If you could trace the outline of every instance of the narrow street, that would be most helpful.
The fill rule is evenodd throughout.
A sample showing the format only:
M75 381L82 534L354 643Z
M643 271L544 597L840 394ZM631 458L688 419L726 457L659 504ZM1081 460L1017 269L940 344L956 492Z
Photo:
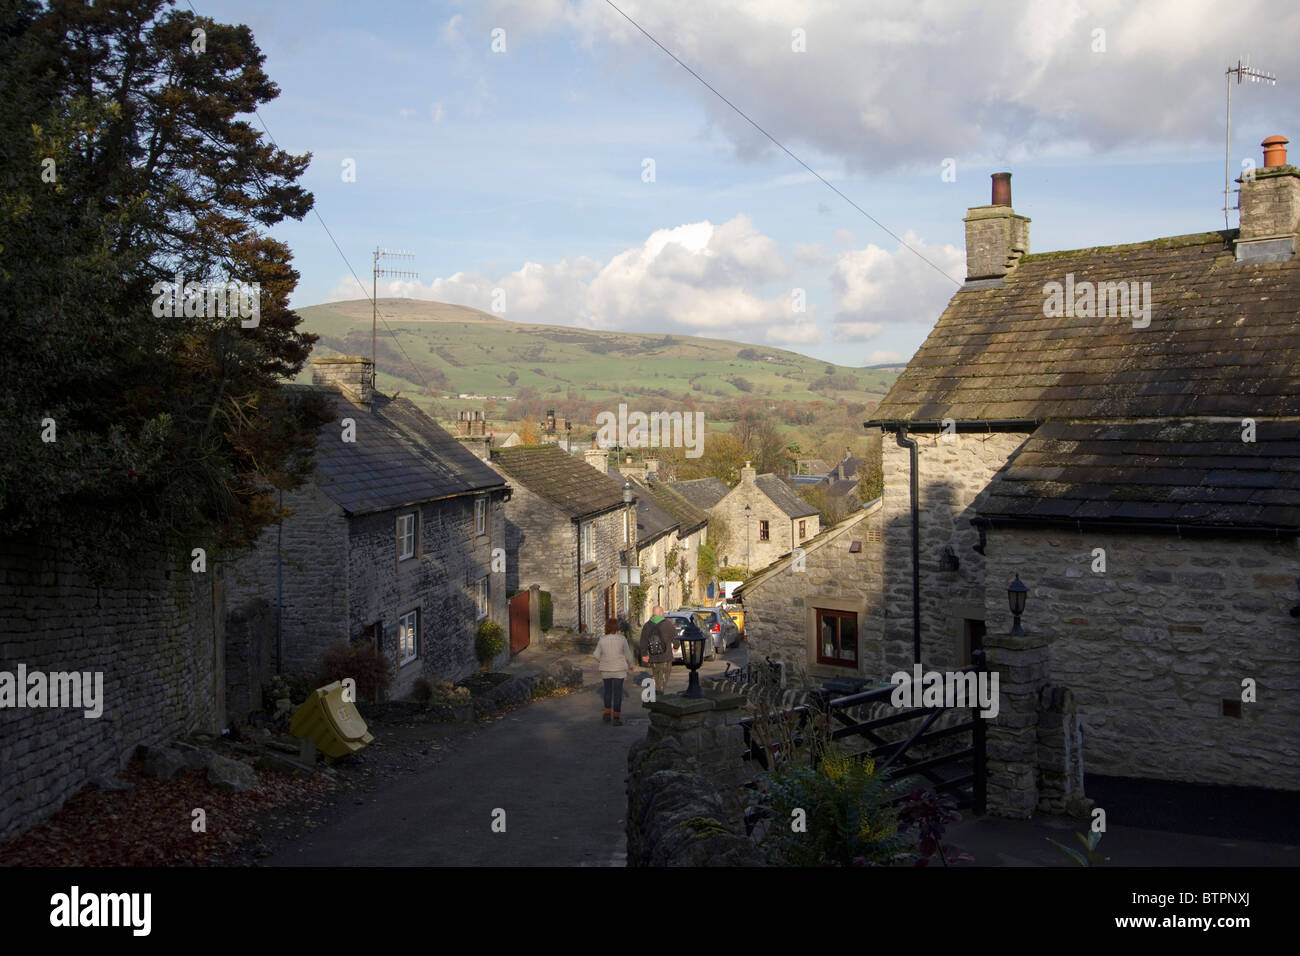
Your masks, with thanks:
M305 833L260 862L267 866L621 866L625 864L626 753L632 741L645 737L649 721L632 681L646 673L642 671L625 681L624 726L617 727L601 722L601 678L590 655L568 655L584 668L584 686L574 693L532 702L479 729L476 735L436 764L385 784L359 806L342 808L322 826ZM685 689L686 671L675 666L671 691ZM705 664L702 675L721 672L725 663L720 659ZM505 832L493 832L496 810L504 810ZM728 654L734 658L745 654L743 647Z

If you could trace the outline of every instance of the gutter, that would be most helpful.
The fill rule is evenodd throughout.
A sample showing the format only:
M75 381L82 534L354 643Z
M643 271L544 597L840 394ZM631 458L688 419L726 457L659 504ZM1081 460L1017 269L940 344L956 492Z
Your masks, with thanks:
M912 610L914 663L919 665L921 661L920 588L919 571L919 495L918 472L918 445L915 439L908 437L908 424L899 422L896 437L898 446L909 448L910 468L910 499L912 535L911 550L913 604Z
M958 420L949 419L935 420L896 420L871 420L863 423L864 428L878 427L883 431L941 432L945 430L945 422L952 422L958 432L1026 431L1033 432L1046 419L1014 419Z
M1000 527L1037 529L1086 530L1139 533L1166 534L1194 537L1255 537L1283 539L1300 537L1300 528L1220 526L1194 525L1132 519L1124 520L1053 518L1051 517L977 516L970 519L971 526L984 530Z

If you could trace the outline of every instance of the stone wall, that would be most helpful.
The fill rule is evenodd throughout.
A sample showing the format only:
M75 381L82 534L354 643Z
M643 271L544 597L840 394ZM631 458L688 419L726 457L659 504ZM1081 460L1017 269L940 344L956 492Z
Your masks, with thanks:
M227 614L225 623L226 639L226 707L231 723L243 723L254 712L262 709L262 689L275 673L274 647L275 643L275 611L265 600L257 599Z
M1018 573L1030 590L1022 625L1047 643L1049 681L1071 690L1083 731L1085 770L1101 774L1300 790L1300 625L1288 612L1298 603L1296 543L1253 539L996 529L988 533L987 620L990 636L1011 627L1004 583ZM1241 718L1222 716L1222 700L1240 701L1245 678L1257 682L1257 702L1241 704ZM1093 572L1093 548L1105 548L1106 573Z
M922 657L927 667L952 668L962 663L962 620L983 617L985 572L983 556L972 549L979 541L978 533L969 523L991 478L1028 436L1023 433L959 433L948 438L930 433L910 436L917 439L920 500L920 569ZM910 668L913 658L910 481L909 449L898 446L893 434L886 434L882 443L884 481L882 518L884 525L884 655L882 673ZM944 546L951 546L959 562L958 570L947 572L938 569ZM994 591L1002 590L1001 579L994 579Z
M224 617L222 575L211 563L206 573L192 573L189 561L131 555L133 568L127 582L99 588L56 553L11 541L0 547L0 670L15 674L20 663L31 672L103 672L102 716L90 719L76 708L0 709L0 839L5 839L48 817L95 776L114 773L130 759L139 744L152 745L198 730L217 731L225 722L222 659Z
M817 514L793 520L773 503L754 482L754 469L742 469L742 481L711 509L710 514L722 517L730 531L726 549L715 555L721 573L726 558L726 567L745 567L748 547L748 567L754 571L765 567L800 543L798 535L798 521L806 521L804 543L819 532L819 518ZM765 541L759 539L761 519L769 522L769 539ZM750 506L751 512L747 522L745 511L746 505Z
M280 607L282 669L287 673L316 676L321 652L334 641L354 636L348 628L349 584L343 557L348 546L348 526L342 511L313 481L293 492L286 492L280 500L293 514L280 525L268 526L253 549L235 556L227 571L227 603L233 615L242 617L259 602L270 607L273 625L276 608ZM277 557L280 564L281 587L277 596Z
M881 602L884 551L880 503L826 532L825 540L804 551L802 572L795 570L793 559L784 559L765 576L745 586L743 593L747 636L753 660L765 655L788 663L795 673L804 672L815 679L845 676L861 676L870 679L886 679L882 648L883 619ZM813 618L817 607L856 612L858 618L859 658L857 667L819 664L817 660L817 625ZM854 539L862 543L861 553L853 554L849 550Z

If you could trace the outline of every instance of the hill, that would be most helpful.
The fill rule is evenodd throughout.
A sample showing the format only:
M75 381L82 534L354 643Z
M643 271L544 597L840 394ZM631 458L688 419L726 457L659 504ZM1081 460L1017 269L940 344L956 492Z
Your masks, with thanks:
M576 327L517 323L467 307L421 300L381 298L376 351L379 389L390 393L400 391L437 415L454 418L457 407L482 407L484 401L451 399L461 393L531 400L568 399L608 406L639 401L648 409L663 407L664 400L691 402L704 410L745 400L816 406L875 406L897 376L899 367L866 368L835 365L778 348L676 334L666 335L581 329ZM371 354L371 306L365 299L298 308L304 330L319 334L318 354Z

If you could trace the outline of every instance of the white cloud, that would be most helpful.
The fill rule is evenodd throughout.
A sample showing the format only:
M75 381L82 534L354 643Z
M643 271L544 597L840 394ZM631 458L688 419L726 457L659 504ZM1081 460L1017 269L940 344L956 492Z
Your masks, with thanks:
M1067 141L1092 153L1158 140L1171 156L1187 145L1221 141L1222 114L1206 107L1222 100L1221 70L1238 50L1248 50L1263 65L1291 63L1295 37L1300 34L1300 8L1286 0L1241 0L1225 15L1222 0L1152 0L1138 5L1124 0L1015 0L869 5L789 0L658 0L621 5L648 33L708 79L752 118L791 148L810 148L856 169L880 170L956 157L961 166L1049 153ZM741 157L750 158L776 148L601 0L481 0L465 9L481 26L500 21L527 32L563 31L589 47L602 49L612 65L633 56L661 71L667 82L688 91ZM1272 108L1279 127L1300 117L1296 102L1278 97ZM791 50L791 29L806 31L806 53ZM1093 52L1093 29L1106 30L1106 52Z
M444 109L441 103L434 103L430 109L430 117L435 125L440 123L444 117Z
M877 349L869 353L864 361L864 365L877 365L889 363L903 363L906 359L901 353L891 350Z
M833 338L838 341L865 341L880 335L887 323L921 322L932 323L943 310L958 285L934 268L932 263L955 280L965 275L964 252L951 245L928 246L910 231L903 237L905 243L891 252L874 245L843 252L837 256L830 278L831 287L836 297L836 310L832 322Z

